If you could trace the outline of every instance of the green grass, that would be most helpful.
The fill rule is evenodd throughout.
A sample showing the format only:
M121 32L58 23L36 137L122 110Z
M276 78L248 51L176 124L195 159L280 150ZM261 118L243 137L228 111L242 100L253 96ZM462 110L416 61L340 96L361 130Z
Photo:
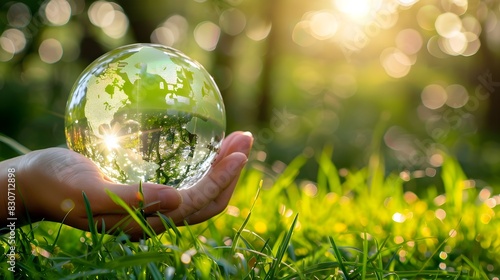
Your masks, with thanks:
M243 173L236 191L226 212L202 224L182 227L175 227L166 216L162 216L166 232L156 235L143 223L146 238L140 242L131 242L125 235L107 236L90 218L91 232L84 232L57 223L43 222L17 229L16 274L10 273L5 255L8 249L5 235L0 246L0 279L435 279L499 279L500 271L500 205L500 196L495 194L495 187L479 186L467 178L457 162L451 157L447 157L435 180L441 179L444 190L431 185L417 192L408 192L408 180L396 172L385 174L382 161L375 153L364 170L338 170L329 159L332 152L326 151L312 158L301 155L287 165L279 174L275 174L261 162L252 161ZM320 168L316 178L309 180L299 180L297 176L306 161L316 161ZM130 209L117 197L110 193L113 200L124 207L137 222L144 222L139 209Z

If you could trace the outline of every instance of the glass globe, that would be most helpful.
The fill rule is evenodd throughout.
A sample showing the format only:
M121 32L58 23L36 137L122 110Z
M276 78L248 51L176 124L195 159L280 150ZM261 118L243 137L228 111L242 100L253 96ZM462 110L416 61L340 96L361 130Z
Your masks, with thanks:
M224 104L218 88L212 78L200 64L174 49L159 45L149 44L135 44L122 47L109 52L97 59L84 70L74 85L67 103L65 119L66 137L69 148L88 157L99 166L103 173L116 182L128 184L143 182L151 182L173 186L179 188L189 188L206 174L218 152L225 134L226 121Z

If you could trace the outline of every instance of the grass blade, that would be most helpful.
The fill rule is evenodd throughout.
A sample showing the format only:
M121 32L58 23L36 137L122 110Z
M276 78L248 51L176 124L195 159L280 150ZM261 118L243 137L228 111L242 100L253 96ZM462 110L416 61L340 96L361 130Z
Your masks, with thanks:
M234 252L242 232L245 228L250 218L256 202L260 194L260 192L262 188L262 181L260 181L259 187L256 194L251 207L249 213L242 224L239 229L236 233L234 238L233 239L232 248L231 246L231 251Z
M89 230L91 234L93 244L96 245L98 244L97 234L97 230L93 215L91 208L91 206L87 196L84 191L82 194L84 200L87 217L88 218Z
M274 276L276 273L286 252L290 242L296 223L298 219L298 214L296 214L292 223L289 229L285 235L280 245L275 259L271 266L271 267L268 274L267 274L265 279L275 279Z
M334 252L334 254L338 261L339 266L344 275L345 278L348 278L349 275L347 270L344 264L342 256L339 249L335 243L334 239L331 237L329 237L329 240Z
M318 176L318 183L320 180L327 181L322 184L328 191L338 193L336 194L342 195L341 183L338 171L331 159L333 152L333 148L330 146L328 146L323 149L323 151L318 158L317 161L319 165Z
M17 152L22 155L30 152L32 151L15 140L11 138L0 133L0 142L1 142L5 144Z
M362 233L363 239L363 253L362 264L361 279L366 279L367 268L368 262L368 241L368 237L366 232L364 232Z
M152 237L156 236L154 232L151 228L142 215L138 215L138 211L135 210L130 207L117 195L108 190L106 190L106 192L114 202L123 208L141 228L147 236Z

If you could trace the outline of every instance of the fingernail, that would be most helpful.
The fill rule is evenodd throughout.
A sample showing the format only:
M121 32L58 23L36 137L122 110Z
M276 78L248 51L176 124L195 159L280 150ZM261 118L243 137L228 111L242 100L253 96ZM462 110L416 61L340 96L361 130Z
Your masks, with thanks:
M175 209L179 207L179 206L182 202L182 198L180 194L176 189L168 187L158 192L158 197L160 201L160 205L161 209Z
M246 131L242 133L242 134L253 138L253 135L250 131Z
M231 174L233 174L240 170L246 163L248 160L248 158L244 158L242 159L234 159L229 163L227 167L227 171Z
M245 158L236 163L236 165L234 169L232 170L235 170L243 168L244 165L248 162L248 158Z
M244 165L248 162L248 158L245 158L245 159L241 161L240 166L241 167L246 166Z
M240 151L246 155L248 156L248 154L249 154L254 140L253 135L251 132L247 131L245 132L243 132L242 135L244 135L248 137L249 138L245 140L247 141L242 141L240 142L239 151Z

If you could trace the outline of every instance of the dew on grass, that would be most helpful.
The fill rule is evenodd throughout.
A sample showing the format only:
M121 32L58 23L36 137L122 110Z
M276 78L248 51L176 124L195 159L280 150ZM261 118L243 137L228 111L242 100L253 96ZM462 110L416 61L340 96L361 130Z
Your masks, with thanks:
M174 49L155 44L134 44L119 48L109 52L96 60L85 69L74 85L67 104L65 121L67 141L69 148L86 156L96 163L107 177L118 183L135 184L142 182L151 182L185 188L192 186L206 174L217 154L225 134L225 108L218 88L210 75L200 64Z

